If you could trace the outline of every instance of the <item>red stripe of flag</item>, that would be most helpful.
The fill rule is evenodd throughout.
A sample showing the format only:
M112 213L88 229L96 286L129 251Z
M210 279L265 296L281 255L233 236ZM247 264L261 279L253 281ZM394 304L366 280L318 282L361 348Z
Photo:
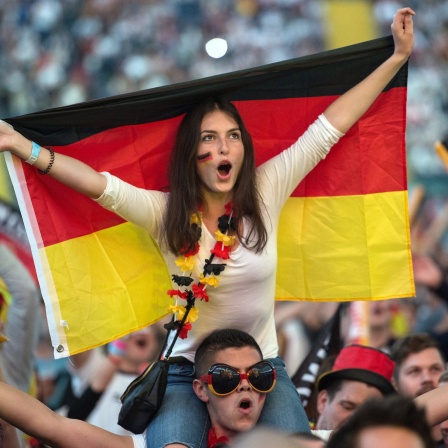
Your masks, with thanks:
M388 150L391 145L397 146L397 141L388 142L388 132L383 132L386 126L403 128L405 115L398 116L392 124L387 122L388 117L398 115L392 113L396 103L403 101L406 88L394 88L382 94L369 112L330 153L326 160L310 173L292 195L298 197L359 195L380 192L406 190L406 178L404 152ZM133 126L124 126L104 131L67 146L53 147L59 152L71 155L102 171L107 171L138 187L160 190L168 187L167 166L175 132L180 121L180 117L172 119ZM99 206L89 199L49 178L43 182L34 169L25 165L28 187L38 222L47 223L39 229L45 246L85 235L123 223L122 219ZM237 104L254 139L258 164L291 145L334 98L330 97L315 97L277 100L238 101ZM396 139L397 132L389 133ZM404 149L404 140L400 144Z

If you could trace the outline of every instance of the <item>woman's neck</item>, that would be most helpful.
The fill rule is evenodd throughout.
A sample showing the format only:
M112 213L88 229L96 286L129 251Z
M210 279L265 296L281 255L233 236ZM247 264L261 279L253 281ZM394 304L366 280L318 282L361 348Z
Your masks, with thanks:
M231 196L228 194L224 195L204 195L204 201L202 213L204 218L210 220L215 220L223 214L225 210L225 206L231 201Z

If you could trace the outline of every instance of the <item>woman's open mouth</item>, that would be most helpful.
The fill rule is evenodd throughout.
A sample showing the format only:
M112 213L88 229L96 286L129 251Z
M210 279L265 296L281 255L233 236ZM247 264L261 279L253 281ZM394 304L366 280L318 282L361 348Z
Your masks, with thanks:
M229 177L232 166L229 162L223 162L218 166L217 170L220 178L225 179L226 179Z

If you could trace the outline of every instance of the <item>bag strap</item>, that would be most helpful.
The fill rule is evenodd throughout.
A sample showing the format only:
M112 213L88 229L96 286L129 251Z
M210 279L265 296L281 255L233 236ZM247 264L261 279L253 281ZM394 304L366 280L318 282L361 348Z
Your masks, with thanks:
M177 327L176 333L164 357L164 360L168 360L174 347L175 342L176 342L183 327L190 311L194 305L194 299L192 300L187 300L186 310L182 319L181 322L176 325ZM164 351L168 341L169 336L171 331L175 326L174 321L174 314L170 323L165 325L166 330L167 328L167 333L158 359L162 359Z

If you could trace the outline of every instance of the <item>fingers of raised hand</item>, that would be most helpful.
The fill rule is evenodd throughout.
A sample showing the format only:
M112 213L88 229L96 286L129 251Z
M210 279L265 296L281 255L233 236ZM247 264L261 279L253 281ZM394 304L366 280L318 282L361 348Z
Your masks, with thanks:
M392 31L399 32L397 31L403 30L404 32L413 31L413 25L412 16L416 14L411 8L407 7L403 8L397 10L396 15L395 13L391 27Z
M0 119L0 126L6 126L10 128L10 129L14 129L13 126L3 120Z

